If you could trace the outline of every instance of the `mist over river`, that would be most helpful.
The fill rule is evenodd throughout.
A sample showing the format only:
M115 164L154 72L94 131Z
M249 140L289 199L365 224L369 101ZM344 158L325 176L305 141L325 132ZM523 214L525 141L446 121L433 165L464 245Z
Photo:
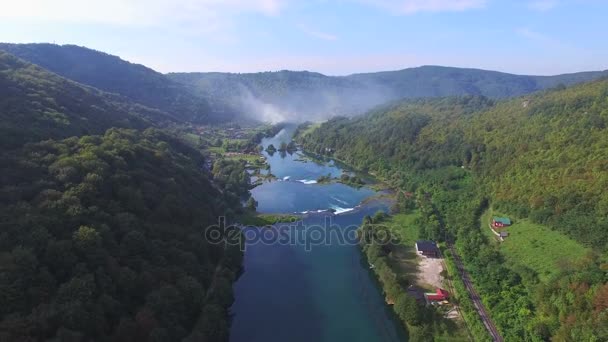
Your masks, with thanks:
M231 309L233 317L230 338L232 342L257 341L398 341L405 338L374 279L356 244L351 239L347 242L333 237L326 242L318 242L311 246L303 243L250 243L246 245L243 273L235 285L235 301ZM345 172L334 163L317 163L306 159L298 152L291 154L276 153L271 156L263 151L277 180L264 183L252 190L252 195L258 202L258 211L264 213L304 213L302 223L290 228L286 223L275 228L287 235L298 234L315 225L320 234L330 226L339 236L352 237L365 215L373 215L378 210L387 210L389 204L387 200L377 199L365 200L378 194L367 186L357 189L340 183L316 184L315 180L320 176L331 174L333 178ZM289 143L295 127L287 127L275 136L261 141L265 149L270 143L278 147L283 141ZM260 231L254 227L248 229Z

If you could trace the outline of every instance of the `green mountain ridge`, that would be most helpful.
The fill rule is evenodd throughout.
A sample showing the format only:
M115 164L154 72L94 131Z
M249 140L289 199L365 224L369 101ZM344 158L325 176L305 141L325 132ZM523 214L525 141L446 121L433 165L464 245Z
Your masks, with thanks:
M204 236L205 229L217 223L220 216L232 218L243 211L241 201L249 196L250 179L242 163L228 161L214 166L212 174L202 166L207 162L199 150L187 145L168 130L158 128L183 122L166 112L144 106L120 94L107 92L65 78L0 50L0 247L0 341L82 341L86 340L117 341L207 340L223 341L228 339L229 323L228 309L232 302L232 284L240 271L242 254L239 247L211 243Z
M199 123L220 123L232 120L285 121L321 121L336 115L353 115L360 114L380 104L406 98L478 95L496 98L512 97L562 85L567 86L608 76L608 71L586 72L553 76L526 76L476 69L433 66L425 66L394 71L356 74L345 76L327 76L320 73L305 71L286 71L236 74L212 72L204 73L171 73L164 75L142 65L130 63L112 55L75 45L35 44L14 44L0 43L0 49L71 80L109 92L119 94L135 102L167 113L183 121Z
M169 113L175 117L185 121L204 122L208 123L217 122L223 122L231 119L228 113L221 110L213 109L207 100L196 95L189 87L171 80L164 75L142 65L130 63L119 58L102 52L74 45L36 44L14 44L0 43L0 49L64 77L80 83L94 87L107 92L119 94L137 103Z
M406 208L408 201L403 192L413 193L417 204L430 210L415 224L421 239L454 241L479 294L505 341L599 341L608 339L608 296L608 194L604 191L608 186L608 79L574 86L566 89L547 90L517 98L499 101L477 96L409 100L381 107L361 117L332 119L298 138L306 150L338 159L374 174L400 190L396 208ZM540 275L522 259L518 264L509 264L493 234L486 231L489 222L480 222L481 216L488 208L516 220L516 226L540 227L554 234L563 234L578 242L580 250L591 247L581 259L563 259L570 251L551 255L536 255L551 271ZM527 256L543 252L545 246L557 243L539 229L528 235L518 237L526 240ZM465 303L461 307L468 317L478 317L475 308Z
M51 138L55 139L90 134L99 134L112 127L133 128L146 128L158 123L176 121L176 119L165 113L132 102L118 95L106 93L94 88L85 86L59 76L4 52L0 51L0 141L3 147L17 147L26 142L32 142Z
M350 116L361 113L383 103L406 98L440 97L451 96L477 95L498 98L514 97L557 86L567 86L608 76L608 71L586 72L553 76L534 76L516 75L486 70L433 66L424 66L402 70L340 76L327 76L319 73L287 71L235 74L229 73L170 73L169 77L198 89L202 96L210 97L244 111L252 107L248 98L252 97L266 104L271 104L286 120L295 121L309 120L314 121L337 115L345 115Z
M464 167L486 182L491 199L502 202L524 216L532 215L543 223L549 223L565 231L581 242L603 249L608 249L608 227L603 219L608 213L608 197L599 190L608 186L608 160L602 157L607 155L608 99L608 81L596 81L561 90L546 91L511 100L497 101L482 97L473 97L411 100L379 108L364 116L352 119L342 118L332 119L304 138L304 145L313 152L324 153L326 147L335 151L334 156L358 167L380 172L399 167L420 171L444 167ZM355 136L349 132L362 132Z

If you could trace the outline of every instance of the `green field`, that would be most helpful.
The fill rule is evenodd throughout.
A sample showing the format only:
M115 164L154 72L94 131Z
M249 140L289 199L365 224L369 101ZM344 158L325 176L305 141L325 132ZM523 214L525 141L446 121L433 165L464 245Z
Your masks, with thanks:
M392 231L398 234L401 239L403 245L414 247L415 242L419 237L419 229L416 220L418 219L419 215L418 211L414 211L407 214L398 214L390 217L385 223L386 225L390 227Z
M312 123L309 125L304 129L298 133L298 137L296 138L301 138L311 133L315 130L321 126L321 123Z
M577 242L543 225L533 223L525 219L521 220L511 217L513 225L505 230L510 234L500 245L500 250L510 265L530 268L537 273L541 281L547 281L559 272L561 264L577 261L584 257L589 250ZM481 217L481 228L490 239L499 243L488 226L492 216L509 216L489 210Z
M246 212L239 217L237 221L241 224L248 226L253 226L262 227L269 226L280 223L292 223L301 220L301 217L296 215L282 214L262 214L256 213Z
M233 153L231 154L225 153L223 157L228 160L239 160L247 162L253 164L257 164L259 163L263 165L264 164L262 159L261 158L262 156L258 154Z
M415 249L415 242L418 238L418 226L415 222L419 216L417 210L407 214L398 214L390 217L385 221L379 224L386 226L394 234L399 238L400 243L391 245L390 248L391 252L386 260L391 269L395 272L400 283L404 286L413 282L416 277L418 261Z

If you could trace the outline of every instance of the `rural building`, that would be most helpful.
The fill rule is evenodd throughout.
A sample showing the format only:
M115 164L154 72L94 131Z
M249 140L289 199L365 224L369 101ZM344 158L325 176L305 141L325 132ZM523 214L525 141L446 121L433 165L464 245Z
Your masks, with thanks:
M425 293L425 297L426 297L428 301L443 301L448 299L449 298L449 294L446 290L438 288L435 293Z
M504 238L503 239L509 236L509 233L507 232L500 232L500 238Z
M423 240L418 240L415 245L417 253L424 256L429 257L438 257L439 253L438 247L437 246L435 242L431 241Z
M411 297L415 299L419 304L421 304L425 303L425 296L424 292L421 288L411 285L407 288L406 294Z
M492 227L495 228L502 228L510 226L512 224L510 219L505 217L493 217L492 222Z

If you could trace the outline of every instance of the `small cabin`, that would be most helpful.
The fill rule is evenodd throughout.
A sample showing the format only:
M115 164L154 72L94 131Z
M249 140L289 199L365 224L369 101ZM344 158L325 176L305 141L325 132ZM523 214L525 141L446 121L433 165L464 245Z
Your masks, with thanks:
M428 257L438 257L439 253L439 250L436 243L432 241L422 240L418 240L415 245L417 253L420 255Z
M512 223L510 219L505 217L493 217L492 222L492 227L495 228L502 228L507 227L512 225Z
M449 294L446 290L439 288L438 288L435 293L425 293L425 297L426 297L428 301L443 301L448 299L449 298Z
M424 291L421 288L411 285L407 288L406 294L411 297L415 299L417 303L422 304L426 303L425 302L425 295Z

